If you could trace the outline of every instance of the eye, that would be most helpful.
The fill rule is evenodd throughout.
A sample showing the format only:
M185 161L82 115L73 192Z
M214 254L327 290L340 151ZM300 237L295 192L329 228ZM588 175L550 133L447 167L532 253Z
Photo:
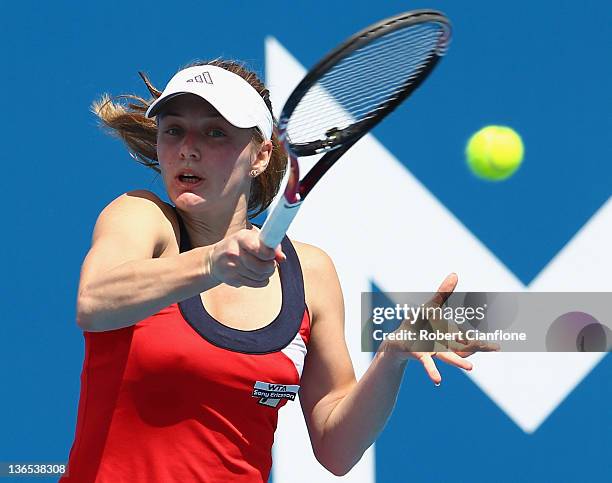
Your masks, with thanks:
M224 131L220 129L216 128L210 128L209 130L208 128L207 134L208 136L216 138L221 137L225 137L226 135Z
M172 127L165 130L164 133L169 135L171 136L175 136L179 134L181 130L175 127Z

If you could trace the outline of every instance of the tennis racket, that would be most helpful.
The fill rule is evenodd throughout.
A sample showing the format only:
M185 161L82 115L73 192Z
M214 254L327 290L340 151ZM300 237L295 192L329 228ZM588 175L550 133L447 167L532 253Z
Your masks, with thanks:
M340 157L412 93L427 78L447 49L451 34L450 22L442 13L431 10L417 10L398 15L379 22L357 33L333 50L308 72L289 97L278 120L277 133L288 154L288 174L284 179L283 193L272 207L260 233L261 240L268 247L275 248L281 241L305 198L317 183ZM298 158L326 153L301 180Z

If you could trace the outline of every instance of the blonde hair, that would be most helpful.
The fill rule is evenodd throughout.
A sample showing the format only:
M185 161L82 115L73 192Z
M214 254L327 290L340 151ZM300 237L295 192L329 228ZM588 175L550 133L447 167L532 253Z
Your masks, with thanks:
M151 103L161 95L161 91L154 87L145 73L138 72L153 98L146 99L130 93L112 97L106 94L92 103L91 109L98 117L102 125L109 133L122 139L132 157L148 168L160 173L159 163L157 157L157 122L144 116ZM260 175L253 179L248 204L249 216L253 217L263 212L270 204L279 189L286 167L286 152L274 133L272 137L273 149L268 166ZM197 61L181 68L205 65L213 65L227 70L244 78L262 97L271 114L272 110L269 91L254 72L248 69L241 63L229 60L216 59L211 61ZM264 140L261 132L256 128L252 128L252 143L261 144ZM127 104L119 101L128 100Z

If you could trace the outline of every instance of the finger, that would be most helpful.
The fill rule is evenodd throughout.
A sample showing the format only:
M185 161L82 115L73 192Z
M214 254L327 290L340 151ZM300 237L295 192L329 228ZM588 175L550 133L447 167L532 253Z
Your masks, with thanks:
M270 276L264 274L254 273L243 267L237 271L236 276L243 278L246 280L260 282L269 282Z
M255 281L269 281L272 275L267 272L256 272L249 270L246 266L241 266L236 269L237 276L247 279Z
M279 263L281 263L287 260L287 258L283 251L282 250L281 245L280 245L276 247L275 252L275 261Z
M438 288L436 293L430 301L430 303L434 305L439 306L443 305L454 290L458 282L458 276L454 273L450 273L444 280Z
M457 353L462 352L475 352L475 350L471 350L474 348L465 342L459 339L455 339L457 340L444 341L442 344L447 347L448 351Z
M441 376L437 368L435 363L432 358L429 354L424 354L420 360L427 374L432 381L438 386L441 382Z
M472 370L473 365L470 361L465 360L460 356L452 352L438 352L435 357L442 361L454 366L467 370Z
M287 258L282 250L281 243L275 249L271 249L260 240L260 236L261 230L257 226L253 225L253 229L257 234L257 238L260 245L254 244L249 248L253 251L257 252L261 250L263 251L264 259L269 260L269 250L273 250L274 254L274 260L279 263L284 262Z
M471 345L464 342L456 342L448 346L449 350L450 351L458 355L463 358L468 357L474 354L477 350Z
M240 244L243 249L262 261L270 261L275 259L276 253L274 249L268 247L262 243L257 232L249 230L243 230L244 234L240 237Z
M269 283L269 278L262 280L258 280L244 275L238 274L233 280L227 283L227 284L231 286L236 287L246 286L256 288L261 288L266 287Z
M500 350L499 344L493 343L489 343L482 341L470 341L462 346L459 345L451 347L452 351L458 354L462 357L467 357L477 352L495 352Z
M495 343L489 343L481 342L477 344L478 346L478 351L487 352L497 352L501 350L501 346L499 344Z
M257 279L264 277L268 278L275 272L276 264L274 260L262 261L250 253L244 252L240 258L241 264L247 271L239 270L243 273Z

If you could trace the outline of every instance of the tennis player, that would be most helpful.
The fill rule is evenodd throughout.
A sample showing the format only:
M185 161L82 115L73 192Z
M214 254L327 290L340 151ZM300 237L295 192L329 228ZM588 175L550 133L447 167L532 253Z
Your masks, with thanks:
M298 395L317 461L335 475L346 474L375 440L391 413L408 359L418 359L435 385L442 381L432 357L469 371L473 366L462 358L471 352L414 353L402 341L385 341L362 379L357 383L345 341L343 296L332 261L321 249L285 238L275 250L264 246L249 219L269 205L279 187L287 159L273 132L274 121L268 91L254 73L235 62L218 60L190 65L177 73L161 93L143 76L154 102L133 96L128 106L104 97L94 105L95 111L110 130L122 138L135 158L161 174L170 204L146 190L131 191L118 197L101 212L94 229L92 246L82 266L77 306L78 325L84 330L85 352L75 438L69 457L68 473L61 481L112 483L127 482L267 482L271 466L271 452L279 409ZM441 284L438 294L452 292L458 280L453 273Z

